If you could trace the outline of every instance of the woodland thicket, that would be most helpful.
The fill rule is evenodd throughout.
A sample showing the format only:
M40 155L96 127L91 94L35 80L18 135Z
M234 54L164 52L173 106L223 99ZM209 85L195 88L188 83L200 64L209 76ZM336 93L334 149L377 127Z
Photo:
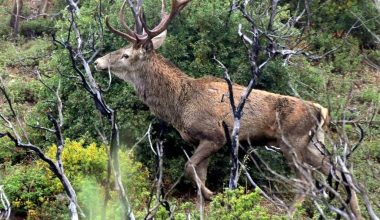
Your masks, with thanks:
M107 154L104 141L100 133L108 135L110 131L106 121L95 107L93 100L83 88L74 71L67 50L52 40L60 41L67 38L69 25L66 1L50 0L0 0L0 75L12 101L30 141L39 146L51 158L55 157L55 135L35 126L51 127L47 112L56 113L56 98L52 91L41 83L37 71L44 83L55 89L60 85L60 95L63 105L65 149L62 156L66 174L77 192L78 202L88 219L101 219L105 184L113 179L107 180ZM355 176L365 187L376 212L380 214L380 71L380 10L372 0L315 0L310 3L308 24L299 47L323 58L316 60L310 60L301 56L294 57L285 66L282 57L271 60L260 77L256 88L278 93L300 97L306 100L311 100L329 108L333 123L345 119L359 123L365 132L364 140L351 158ZM114 77L108 89L108 74L94 71L96 80L105 91L104 98L111 107L117 111L117 119L120 130L121 149L119 154L122 178L137 219L144 218L157 163L146 137L141 139L152 123L151 137L153 141L157 138L159 129L164 130L162 137L164 148L164 188L168 189L183 173L183 167L187 159L182 149L190 153L194 148L184 142L170 125L162 125L136 97L132 86ZM240 13L230 13L231 0L210 1L194 0L169 26L167 38L159 53L189 75L196 78L209 75L223 78L223 71L213 59L215 55L228 69L235 83L246 85L250 78L247 51L238 34L238 24L248 25ZM15 147L11 140L5 137L0 139L0 182L12 206L12 216L30 219L69 219L68 201L61 184L44 163L32 152ZM230 169L228 147L224 147L211 161L208 178L209 187L219 193L213 201L207 204L205 216L210 219L260 219L283 219L288 217L268 202L241 177L239 190L232 191L222 191L228 184ZM112 23L116 24L121 1L82 0L79 4L80 12L77 22L87 48L102 48L98 56L125 46L126 42L109 32L104 26L104 16L108 15ZM186 219L189 215L197 220L199 214L196 205L196 187L183 177L168 198L177 219ZM277 189L279 197L290 200L294 195L277 182L269 180L248 161L249 171L259 185L267 189ZM275 171L290 177L294 175L279 153L257 148L260 155ZM278 24L289 19L298 6L296 0L279 1ZM149 24L157 22L160 14L160 1L145 1L144 10ZM119 219L120 206L115 189L111 189L107 210L107 219ZM318 214L312 203L307 202L297 208L295 219L318 218ZM355 143L359 139L356 125L348 123L343 126L351 143ZM11 115L6 98L0 95L0 108L4 115ZM156 219L167 219L169 214L164 206L160 206ZM15 9L17 2L22 4L19 20L15 22ZM6 124L0 124L0 132L7 131ZM301 31L302 27L294 26L294 32Z

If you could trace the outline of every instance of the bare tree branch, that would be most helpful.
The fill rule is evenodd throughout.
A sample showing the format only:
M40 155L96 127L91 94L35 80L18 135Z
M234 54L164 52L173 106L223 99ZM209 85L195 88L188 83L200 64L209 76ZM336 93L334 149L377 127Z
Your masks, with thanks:
M203 220L204 218L204 200L201 189L202 182L199 177L196 171L196 169L192 163L190 158L185 150L182 148L183 151L187 159L190 163L189 164L192 168L195 176L196 182L198 199L197 204L199 208L199 212L200 216L199 215L200 220Z
M78 212L77 210L79 209L81 215L84 217L83 213L78 205L75 191L66 175L65 175L61 157L64 146L63 136L61 129L62 124L55 119L51 113L48 113L48 118L52 124L54 128L53 130L56 137L57 150L56 151L56 162L46 156L40 148L33 144L27 139L27 143L23 142L11 120L7 119L1 112L0 114L1 118L7 123L7 127L11 129L13 133L9 132L0 133L0 138L7 137L14 143L16 147L19 147L26 150L30 150L34 152L39 158L48 164L49 168L60 181L61 182L68 197L70 203L69 208L71 212L71 219L75 220L79 219ZM0 89L8 101L8 104L12 110L12 117L17 118L17 114L13 109L11 101L3 83L3 81ZM61 116L62 105L61 100L58 96L58 110ZM52 91L55 95L59 96L59 92ZM21 126L20 122L19 124L20 128ZM21 127L20 129L24 131Z
M68 5L70 28L69 27L67 38L65 42L59 42L53 35L53 41L67 49L69 53L69 57L73 68L79 77L84 88L90 95L95 102L95 106L103 116L107 118L111 127L110 148L109 157L113 162L108 164L113 168L108 167L108 178L110 175L109 171L113 171L119 194L120 202L121 200L123 218L127 218L133 220L135 218L128 199L126 191L121 179L120 169L118 155L119 145L119 130L116 121L116 111L106 104L101 90L93 76L89 64L92 59L85 59L83 52L84 45L80 31L77 24L76 18L79 14L79 9L74 1L67 0ZM76 40L75 48L70 42L72 32L74 33ZM99 52L96 49L91 57L93 57ZM105 207L108 200L108 196L105 197ZM108 195L107 191L105 195ZM78 62L81 66L79 67ZM84 71L81 70L82 67Z
M0 209L0 219L8 220L10 218L11 210L11 206L9 201L4 191L4 188L1 184L0 187L0 198L1 204L3 208L4 209Z

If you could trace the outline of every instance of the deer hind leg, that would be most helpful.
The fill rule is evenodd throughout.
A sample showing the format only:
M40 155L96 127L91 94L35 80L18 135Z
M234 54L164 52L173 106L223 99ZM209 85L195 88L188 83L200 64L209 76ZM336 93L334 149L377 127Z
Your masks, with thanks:
M185 166L185 171L186 175L190 178L197 187L200 187L202 193L205 199L211 200L214 193L206 187L205 182L206 182L209 157L217 151L224 145L218 144L211 141L205 140L200 143L198 147L190 159Z

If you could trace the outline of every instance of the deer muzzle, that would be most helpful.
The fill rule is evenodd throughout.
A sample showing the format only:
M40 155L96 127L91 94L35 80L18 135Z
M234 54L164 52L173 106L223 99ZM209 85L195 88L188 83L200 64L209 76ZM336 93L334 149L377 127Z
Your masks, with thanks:
M100 69L100 71L105 70L107 70L109 66L107 62L104 62L101 58L97 58L99 59L95 60L94 65L95 69L99 71Z

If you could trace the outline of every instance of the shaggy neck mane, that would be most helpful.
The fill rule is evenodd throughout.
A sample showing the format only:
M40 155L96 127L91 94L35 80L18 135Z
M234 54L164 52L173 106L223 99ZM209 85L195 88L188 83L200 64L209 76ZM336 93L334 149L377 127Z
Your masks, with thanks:
M177 128L181 126L180 117L183 106L179 104L188 87L188 82L192 79L177 68L163 57L153 52L153 53L144 64L135 70L135 72L130 80L134 84L138 97L146 103L153 113L160 118L172 124Z

